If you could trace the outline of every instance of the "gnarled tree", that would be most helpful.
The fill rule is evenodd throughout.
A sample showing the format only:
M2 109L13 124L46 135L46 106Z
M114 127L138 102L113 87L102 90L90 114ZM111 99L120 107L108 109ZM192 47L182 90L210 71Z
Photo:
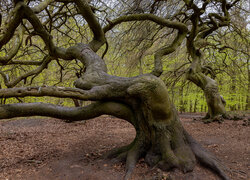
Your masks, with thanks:
M188 52L191 57L192 61L191 65L187 73L187 78L194 83L203 90L205 95L208 107L208 112L206 118L213 120L221 120L221 116L224 118L229 118L226 112L225 107L226 102L223 98L219 93L217 84L215 80L206 75L207 72L211 72L212 70L211 68L203 66L203 53L201 49L206 45L206 38L219 28L224 26L228 26L230 21L229 10L237 1L230 3L225 0L221 1L216 1L211 4L210 5L210 1L205 1L200 8L192 1L187 1L185 2L188 8L188 9L192 9L194 13L189 16L192 24L192 28L189 35L187 37L187 48ZM214 9L211 13L207 10L209 6L215 6L219 9ZM205 16L202 19L201 16Z
M94 102L88 106L80 107L65 107L44 103L24 103L0 105L0 118L3 119L15 117L37 115L54 117L66 120L70 122L85 120L105 114L112 115L130 122L136 128L136 136L133 142L127 146L115 150L110 153L109 157L120 158L126 158L126 173L125 180L129 178L139 158L145 157L146 162L153 166L157 165L164 170L168 170L172 168L178 168L185 172L192 171L197 160L216 171L221 178L225 179L229 179L225 173L225 169L217 159L205 150L185 131L180 122L176 111L169 98L166 86L158 77L162 71L161 57L174 51L182 42L190 31L187 25L183 22L160 17L149 13L126 15L119 17L112 21L108 20L108 23L102 27L93 11L98 11L98 9L84 0L49 0L39 3L28 4L23 1L15 1L12 11L9 15L3 14L2 18L4 23L1 30L0 43L0 49L4 48L8 55L8 45L11 44L18 49L13 51L12 55L2 57L0 62L2 66L9 66L17 64L26 66L30 65L40 66L16 78L9 78L5 70L1 72L6 88L0 90L0 97L2 98L34 96L33 97L47 96L63 98L71 98L81 100L90 100ZM105 33L113 28L117 25L126 21L151 21L165 27L171 28L177 31L176 37L172 42L160 49L155 54L155 67L152 73L129 78L114 76L108 74L105 62L96 53L106 42ZM75 60L82 63L85 69L81 77L74 82L75 88L69 87L44 86L38 87L14 87L19 83L27 78L31 78L42 72L53 60L62 61L71 61ZM93 34L93 38L87 43L71 42L66 46L56 44L53 38L55 31L62 31L59 27L70 28L67 24L67 19L82 22L77 25L80 34L81 26L86 26L79 16L84 18ZM13 57L17 56L22 46L22 39L25 35L27 41L32 41L33 36L39 36L45 45L45 49L37 48L42 51L43 57L41 61L29 60L14 60ZM191 55L199 62L200 57L192 42ZM70 33L66 34L70 39L74 39ZM15 44L13 40L16 38L19 45ZM198 71L193 68L190 73ZM6 8L13 5L7 3ZM155 8L154 2L151 8ZM188 41L194 39L189 38ZM18 55L22 58L26 57Z

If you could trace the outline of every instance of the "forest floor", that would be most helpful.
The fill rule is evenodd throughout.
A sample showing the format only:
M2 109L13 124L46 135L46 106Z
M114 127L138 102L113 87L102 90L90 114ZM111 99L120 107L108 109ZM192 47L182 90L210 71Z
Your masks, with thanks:
M122 146L131 142L135 136L135 132L132 126L126 122L109 116L102 116L86 122L66 123L58 119L33 117L34 118L19 118L12 120L7 120L0 122L0 180L22 180L92 180L121 180L125 172L125 164L103 159L102 155L106 153L113 148ZM198 118L202 117L202 114L186 113L180 115L181 120L185 128L192 136L226 165L232 171L229 175L233 180L250 179L250 126L245 126L244 120L236 121L226 121L220 124L215 122L208 124L193 120L194 117ZM149 168L142 159L137 165L133 175L132 179L137 180L159 180L163 179L182 180L214 180L220 179L209 170L197 165L193 172L184 174L177 170L170 172L164 172L156 168ZM245 119L249 119L250 117L246 115Z

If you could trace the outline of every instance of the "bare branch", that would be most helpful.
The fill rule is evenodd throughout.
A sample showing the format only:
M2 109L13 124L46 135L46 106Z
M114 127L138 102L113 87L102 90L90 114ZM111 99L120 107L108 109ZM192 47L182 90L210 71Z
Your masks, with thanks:
M43 25L35 14L32 10L31 8L24 4L23 3L22 7L24 10L25 11L24 16L32 25L35 31L35 33L41 37L46 45L50 53L50 55L56 57L61 58L67 60L69 60L74 59L66 53L66 49L58 47L57 48L53 42L53 38L44 27Z
M138 21L143 21L148 20L156 23L163 26L180 30L182 32L187 32L187 26L183 23L174 21L170 21L166 19L156 16L152 14L132 14L134 15L129 15L120 17L112 21L109 21L109 24L104 27L103 29L105 33L110 30L117 25L123 23L123 22Z
M14 42L13 42L11 50L8 52L6 56L2 57L0 57L0 64L6 64L16 55L22 44L23 40L23 29L21 26L18 31L19 31L17 36Z
M42 2L38 5L32 8L32 9L34 13L39 13L45 9L46 9L46 7L51 3L55 1L53 0L46 0Z
M105 99L105 97L108 97L107 92L104 92L107 90L107 86L105 86L95 87L90 90L87 91L76 88L63 87L49 86L47 87L26 87L14 88L0 89L0 98L21 97L25 97L30 96L39 97L46 96L64 98L73 98L83 100L98 100Z
M162 74L163 70L162 63L162 57L171 53L175 51L181 44L185 38L187 33L188 32L181 32L179 31L175 39L174 40L169 46L161 48L162 49L157 50L154 57L155 61L154 60L155 65L152 74L158 77Z
M41 61L30 60L28 61L22 60L10 60L8 63L8 65L14 64L12 65L16 64L23 65L33 65L38 66L42 64L43 63L42 59ZM0 64L0 66L3 66L3 64Z
M24 79L25 79L30 76L39 74L40 73L47 67L49 62L51 62L52 58L50 56L46 56L48 57L45 57L42 64L38 68L24 74L18 77L12 81L8 81L6 82L5 80L5 85L9 88L11 88L15 86ZM3 75L2 72L1 75ZM4 79L6 79L5 77Z
M13 36L15 32L15 31L21 22L21 20L24 14L24 11L22 11L22 7L23 3L18 3L18 5L16 5L15 9L11 12L11 16L12 16L9 22L5 28L4 29L3 35L1 36L0 37L0 48L1 50L2 46L9 42L9 41Z
M81 14L88 23L88 24L94 35L94 36L93 40L89 43L91 48L96 52L106 41L106 40L103 29L101 27L91 8L86 0L75 0L75 2L78 7Z
M0 112L1 116L0 119L3 119L16 117L39 116L46 116L63 119L69 122L77 121L86 120L97 117L104 114L116 116L117 117L126 120L130 122L133 118L133 114L131 110L127 105L120 103L110 101L112 102L97 102L87 106L83 107L64 107L46 103L23 103L4 105L0 105Z

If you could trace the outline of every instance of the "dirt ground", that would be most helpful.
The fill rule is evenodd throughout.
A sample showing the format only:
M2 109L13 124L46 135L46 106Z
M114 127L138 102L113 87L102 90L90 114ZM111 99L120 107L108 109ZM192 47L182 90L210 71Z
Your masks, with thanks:
M135 132L132 126L126 122L109 116L102 116L86 122L66 123L58 119L44 118L35 117L31 118L20 118L13 120L7 120L0 122L0 180L37 180L121 180L125 173L125 165L122 163L103 159L102 156L113 148L125 145L132 141L135 135ZM180 114L180 116L184 126L191 135L206 148L220 159L231 171L230 175L233 180L250 179L250 126L244 126L244 121L226 121L222 124L216 123L204 124L199 121L193 121L193 117L200 118L202 114L189 114ZM170 172L163 172L156 168L149 168L142 159L138 164L133 174L132 179L137 180L145 179L150 180L170 179L175 180L213 180L220 179L209 170L197 165L193 172L184 174L177 170Z

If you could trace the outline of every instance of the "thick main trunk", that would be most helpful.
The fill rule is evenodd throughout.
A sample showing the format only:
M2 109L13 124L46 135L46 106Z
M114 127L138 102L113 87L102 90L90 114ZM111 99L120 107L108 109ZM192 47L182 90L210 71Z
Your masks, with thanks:
M168 170L174 168L178 168L185 172L192 171L195 165L195 157L186 140L185 136L183 132L183 128L179 120L175 109L172 105L170 100L168 96L167 90L165 86L162 81L154 77L147 77L147 79L142 78L142 82L146 80L148 83L138 83L130 87L129 93L133 96L137 96L136 103L132 104L132 109L136 112L135 117L136 120L135 125L138 137L137 139L138 143L134 146L140 146L135 148L138 154L135 158L139 158L140 155L144 156L147 163L153 166L157 165L164 170ZM130 172L135 164L130 165L130 159L127 159L128 172ZM132 158L129 155L128 158ZM134 150L131 151L134 153Z
M165 170L168 170L172 168L178 168L185 172L192 171L195 165L195 157L189 145L183 132L183 128L176 115L175 110L172 111L173 115L171 117L171 123L165 122L158 122L156 121L149 126L151 130L150 135L151 146L149 151L147 152L145 160L152 166L158 164L159 167Z

